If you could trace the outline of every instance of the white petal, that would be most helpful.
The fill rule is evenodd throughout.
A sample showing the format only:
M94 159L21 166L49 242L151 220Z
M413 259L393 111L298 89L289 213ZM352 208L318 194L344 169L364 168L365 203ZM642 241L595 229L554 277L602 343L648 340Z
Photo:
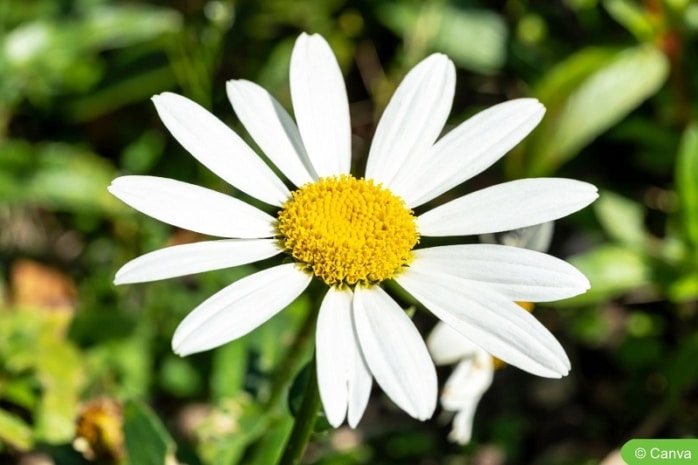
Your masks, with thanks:
M233 197L205 188L171 179L149 176L124 176L113 180L108 189L115 196L133 208L153 218L171 225L208 235L232 238L260 238L275 236L275 219L262 211Z
M316 361L318 384L319 391L326 417L331 425L335 428L342 424L346 416L348 401L347 383L353 360L354 353L353 349L354 341L351 314L351 306L352 294L351 290L343 291L338 291L331 287L324 298L319 311L316 329Z
M351 160L351 132L348 100L342 74L336 59L328 43L318 34L309 35L302 33L297 40L292 53L290 69L290 86L294 112L300 133L308 155L318 176L322 177L349 173Z
M299 270L293 262L261 271L238 280L212 296L197 307L180 323L173 336L172 345L174 352L182 356L211 349L219 346L245 335L256 328L286 307L308 286L311 276Z
M401 408L415 418L422 420L430 418L435 410L437 395L437 381L435 368L424 343L419 333L410 319L391 297L379 287L364 288L358 285L355 290L353 309L355 327L365 361L374 377L385 393Z
M377 126L368 158L365 177L382 183L398 195L408 195L410 191L395 190L394 186L405 186L400 179L404 172L419 172L418 167L422 164L432 145L442 131L450 111L455 90L455 66L444 54L433 54L418 64L406 75L388 104ZM407 185L411 190L415 186Z
M480 399L479 398L456 412L453 420L452 427L448 437L452 441L458 444L463 445L470 443L472 436L472 432L475 412Z
M417 171L400 179L401 192L405 190L403 197L411 209L432 199L478 174L489 167L520 142L542 119L545 109L536 99L517 99L496 105L481 112L462 123L438 141L427 154L427 162Z
M420 234L427 236L449 236L479 234L505 231L533 225L561 218L579 210L593 202L598 196L596 187L587 183L570 179L554 178L538 178L536 179L524 179L503 183L483 189L443 204L419 216L417 221Z
M443 322L438 322L429 335L426 342L430 353L434 361L437 365L450 364L454 363L464 358L472 357L477 351L482 350L461 334Z
M491 384L493 379L493 364L492 357L484 351L480 350L476 355L465 360L460 363L449 378L444 388L441 398L441 403L444 409L456 412L453 422L453 428L449 435L450 439L460 444L467 444L471 440L474 416L479 402L484 394Z
M229 99L240 120L262 151L282 172L287 178L297 186L301 186L317 179L304 147L297 127L287 112L272 95L260 86L252 82L244 80L232 80L227 83L227 91Z
M364 413L370 397L372 382L372 377L368 367L359 346L359 343L354 326L352 326L354 338L354 348L356 352L354 359L354 366L352 375L349 379L349 403L347 415L348 424L352 428L356 428Z
M499 233L494 234L490 233L480 235L480 241L484 243L499 244L524 248L541 252L546 252L549 250L554 231L554 221L550 221L544 223Z
M153 281L242 265L265 259L278 254L283 250L275 239L226 239L228 240L208 241L172 246L145 254L128 262L116 273L114 284L135 283Z
M475 282L443 275L433 276L410 267L406 269L396 277L396 281L407 291L440 319L451 326L484 350L510 364L542 377L558 378L569 373L570 364L564 350L552 334L529 313L503 296L485 286Z
M343 422L349 409L350 425L354 428L363 414L368 401L371 385L371 376L360 352L354 332L351 309L353 295L351 290L338 290L331 286L323 300L318 316L316 332L316 356L318 383L319 390L326 416L332 426L337 427Z
M533 302L542 302L568 298L582 293L589 289L590 285L586 277L574 267L562 260L540 252L510 246L490 244L467 244L426 248L413 251L414 259L410 266L422 272L437 275L449 275L480 282L511 300Z
M161 119L167 128L183 147L201 163L231 185L252 196L269 204L279 206L290 196L289 191L274 173L240 137L220 120L198 104L182 96L171 93L163 93L152 98Z
M454 411L462 409L473 403L476 405L480 398L492 384L494 373L494 369L492 356L482 349L478 349L472 356L466 358L459 363L447 381L441 396L441 404L445 409Z

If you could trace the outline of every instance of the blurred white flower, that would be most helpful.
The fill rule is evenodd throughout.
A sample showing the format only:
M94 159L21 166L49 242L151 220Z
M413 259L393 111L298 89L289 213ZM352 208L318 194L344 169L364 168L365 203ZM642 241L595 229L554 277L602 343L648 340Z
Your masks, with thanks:
M445 385L440 398L442 407L446 410L455 413L452 430L449 435L449 439L460 444L467 444L471 441L473 423L475 412L480 399L492 383L494 371L494 363L491 355L454 330L440 321L432 331L427 340L427 344L434 360L437 365L458 363Z
M569 373L569 361L561 345L538 321L515 304L515 300L547 301L573 296L588 290L588 280L571 265L548 255L507 246L479 244L414 249L421 236L458 236L510 230L563 217L588 205L598 196L595 186L574 180L550 178L517 180L490 187L450 201L417 216L411 211L488 168L527 135L543 117L544 107L535 99L521 99L499 104L472 117L438 140L451 108L455 87L455 66L441 53L427 57L406 75L379 121L368 158L364 179L351 176L351 132L348 101L340 68L327 42L318 35L301 34L293 49L290 68L290 85L295 121L268 92L250 81L228 81L228 96L238 117L264 154L296 188L290 189L235 132L196 103L170 92L152 98L162 121L186 150L232 186L271 206L270 213L230 196L176 180L147 176L124 176L113 181L109 191L135 209L171 225L226 239L172 247L149 253L126 264L116 275L116 284L151 281L254 262L284 253L294 260L237 280L202 303L183 320L173 336L173 349L180 356L211 349L249 333L291 303L317 277L328 289L319 311L316 334L316 358L320 396L330 424L337 426L347 419L350 426L358 424L367 404L373 379L406 413L421 420L431 417L437 402L436 371L425 344L409 317L379 284L392 278L438 317L491 353L513 365L542 376L559 377Z

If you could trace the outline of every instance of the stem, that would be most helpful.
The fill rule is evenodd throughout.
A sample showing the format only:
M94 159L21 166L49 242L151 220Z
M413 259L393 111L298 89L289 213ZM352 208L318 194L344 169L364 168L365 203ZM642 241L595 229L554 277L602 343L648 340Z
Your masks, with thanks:
M317 376L316 371L315 358L313 357L309 370L308 379L300 408L290 436L278 465L296 465L300 464L305 450L309 442L321 403L317 383Z
M304 354L308 343L312 340L317 315L317 311L310 309L287 353L283 360L278 364L279 368L273 379L270 396L265 403L267 409L273 408L289 382L293 374L297 370L299 358Z
M313 339L315 324L317 317L317 306L312 306L308 311L294 339L282 360L277 365L276 372L273 377L269 396L260 403L268 423L267 428L273 428L274 423L279 421L281 415L286 415L280 400L288 387L291 379L298 370L301 358L305 358L309 344ZM250 445L249 451L253 459L249 463L255 464L260 463L268 463L268 459L260 461L259 457L268 457L264 449L269 447L267 443L258 437L254 444ZM311 376L316 384L314 361ZM294 431L297 424L294 423ZM284 454L288 453L284 448ZM305 394L301 404L305 398Z

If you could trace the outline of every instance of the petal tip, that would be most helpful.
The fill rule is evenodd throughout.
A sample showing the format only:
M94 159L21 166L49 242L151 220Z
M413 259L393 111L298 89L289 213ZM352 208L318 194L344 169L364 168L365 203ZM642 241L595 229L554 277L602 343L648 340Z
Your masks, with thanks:
M194 352L194 351L190 350L185 347L184 340L178 340L181 339L177 337L176 331L173 337L171 345L172 350L177 356L184 357Z
M165 104L165 100L168 100L178 95L171 92L161 92L163 93L156 94L151 97L151 101L158 107L160 105Z

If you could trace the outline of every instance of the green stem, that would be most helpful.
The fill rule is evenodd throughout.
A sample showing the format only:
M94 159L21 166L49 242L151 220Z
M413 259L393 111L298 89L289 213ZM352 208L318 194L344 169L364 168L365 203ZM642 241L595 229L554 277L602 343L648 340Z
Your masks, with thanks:
M309 442L321 403L317 383L317 376L316 371L315 358L313 357L310 364L307 383L300 408L295 421L294 425L282 456L278 465L296 465L300 464L307 446Z
M285 409L282 413L283 404L279 401L288 388L292 377L298 371L301 360L305 358L308 349L308 345L312 342L317 314L316 307L311 307L300 326L293 341L282 360L277 365L277 370L273 377L269 395L262 403L262 407L268 428L274 428L275 423L281 421L280 416L286 416ZM255 444L250 445L250 455L253 459L248 463L268 463L268 458L261 462L258 457L267 457L266 450L269 444L257 437ZM313 378L315 376L313 367Z
M306 350L308 344L312 339L314 329L316 320L317 312L310 309L302 324L294 340L281 363L278 364L278 370L274 377L272 384L271 392L265 404L268 409L273 408L289 382L292 376L297 370L299 360Z

